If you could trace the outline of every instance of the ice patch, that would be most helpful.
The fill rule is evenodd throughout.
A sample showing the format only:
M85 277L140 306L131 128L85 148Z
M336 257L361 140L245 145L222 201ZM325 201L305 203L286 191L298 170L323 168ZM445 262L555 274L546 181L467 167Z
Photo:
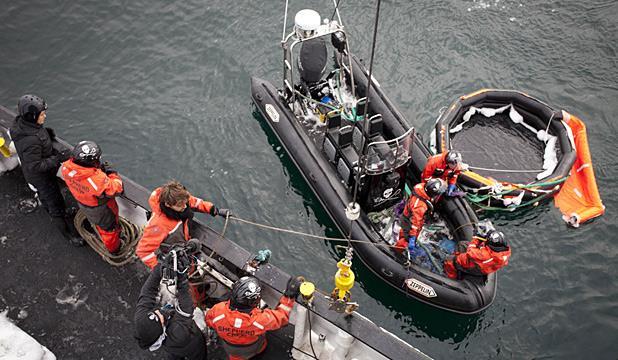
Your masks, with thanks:
M7 240L8 240L7 236L1 236L0 239L0 244L2 245L6 245Z
M28 314L28 313L25 309L21 309L17 316L19 320L23 320L23 319L27 318Z
M82 296L81 293L85 286L81 283L78 283L72 286L68 284L63 287L56 296L56 303L63 305L71 305L73 308L73 310L77 309L80 305L84 304L88 297L88 293Z
M45 347L40 344L33 338L14 324L6 317L7 311L5 311L0 314L0 359L31 360L55 360L56 356Z
M122 305L127 309L130 309L131 307L128 303L128 302L121 298L123 297L119 296L117 298Z
M21 213L26 214L28 214L33 212L38 208L39 204L38 199L34 198L30 198L28 199L24 199L20 201L18 206Z

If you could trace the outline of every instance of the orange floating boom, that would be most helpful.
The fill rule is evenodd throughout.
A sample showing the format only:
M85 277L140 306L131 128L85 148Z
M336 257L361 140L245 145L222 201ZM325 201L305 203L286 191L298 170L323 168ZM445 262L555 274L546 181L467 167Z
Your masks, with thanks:
M592 163L587 137L585 123L575 116L563 111L563 118L572 131L577 155L576 159L571 170L571 174L563 185L559 193L554 198L555 204L561 211L566 222L575 227L593 218L603 215L605 211L605 207L602 203L597 186Z

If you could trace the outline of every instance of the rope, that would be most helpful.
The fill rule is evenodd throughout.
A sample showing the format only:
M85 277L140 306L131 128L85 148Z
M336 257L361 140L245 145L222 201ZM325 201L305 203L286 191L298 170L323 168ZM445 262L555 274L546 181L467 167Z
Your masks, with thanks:
M507 207L499 207L485 206L478 203L470 198L469 197L470 201L474 202L476 206L477 206L483 210L488 211L506 212L510 212L514 211L519 208L528 206L541 201L553 195L553 193L548 193L543 195L529 201L520 204L515 206Z
M545 170L524 170L504 169L498 169L488 168L478 167L468 166L468 168L477 170L481 170L497 172L521 173L538 173L543 171Z
M553 111L548 121L547 126L545 130L545 139L544 143L546 146L549 139L549 135L548 131L552 120L553 120L554 116L554 112Z
M88 220L84 212L80 209L77 213L74 219L74 224L79 234L88 244L92 249L96 252L108 263L114 266L121 266L131 262L134 258L134 250L142 234L142 229L129 221L123 217L119 217L119 221L121 228L121 239L124 240L121 244L121 248L118 254L111 254L102 242L94 224Z
M347 242L364 243L393 248L397 247L394 245L377 243L370 241L353 239L341 238L337 238L321 236L283 228L273 226L259 223L244 219L231 215L230 219L258 227L270 230L287 233L295 235L302 236L310 238L336 242Z
M565 182L568 177L564 177L557 180L539 183L527 184L528 185L508 184L515 188L502 191L498 192L491 192L486 195L478 195L467 192L466 197L469 200L474 203L481 202L486 200L490 198L496 198L502 195L506 195L512 193L517 190L526 190L533 193L551 194L555 191L553 190L533 189L539 187L556 185ZM489 186L478 189L479 190L485 190L493 188Z

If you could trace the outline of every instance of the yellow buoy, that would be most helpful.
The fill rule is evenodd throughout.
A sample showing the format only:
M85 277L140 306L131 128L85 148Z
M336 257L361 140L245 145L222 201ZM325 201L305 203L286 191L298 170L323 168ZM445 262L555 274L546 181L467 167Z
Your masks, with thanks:
M304 281L300 286L300 292L303 298L306 303L310 303L312 302L315 290L315 286L312 282Z
M338 299L342 300L347 301L348 297L349 291L354 285L355 275L350 268L352 264L350 260L344 258L337 263L338 270L335 275L335 290L337 294Z
M11 157L11 153L8 147L4 138L0 137L0 151L4 157L8 158Z

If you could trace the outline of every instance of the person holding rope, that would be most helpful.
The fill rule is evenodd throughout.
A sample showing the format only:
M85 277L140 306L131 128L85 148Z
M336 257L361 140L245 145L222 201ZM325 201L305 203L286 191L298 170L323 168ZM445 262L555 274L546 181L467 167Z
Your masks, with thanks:
M439 178L445 181L448 185L447 196L459 196L463 195L463 192L457 190L456 183L457 185L457 179L462 169L462 157L460 153L451 149L450 151L439 154L429 157L421 176L422 181L426 182L433 178Z
M443 179L433 178L426 182L422 182L414 186L412 194L405 205L400 219L401 229L399 235L399 239L395 245L395 251L402 253L404 249L408 249L410 254L415 253L416 243L416 239L424 224L427 212L432 213L434 206L446 189Z
M211 203L191 195L183 185L176 181L171 181L166 184L154 190L149 199L152 215L136 248L136 254L146 266L152 269L157 263L157 255L167 253L172 246L188 241L191 237L189 231L189 222L193 217L195 211L209 214L213 216L221 216L226 217L230 215L229 209L219 209Z
M304 282L304 278L300 276L290 278L288 282L284 293L275 309L259 309L261 297L261 287L258 279L251 276L246 276L239 279L233 284L229 300L214 305L206 314L205 319L208 326L215 330L217 334L222 340L222 344L228 355L230 360L240 360L249 359L263 352L267 347L266 331L276 330L288 324L290 314L296 298L300 293L300 285Z
M479 276L488 275L497 271L507 265L511 254L511 249L503 233L495 230L489 230L485 236L474 236L472 241L468 244L465 252L460 253L458 252L445 261L444 265L444 269L448 277L452 279L457 279L461 278L461 273L466 273Z
M62 175L68 188L78 203L80 208L85 214L89 221L94 224L101 239L108 251L113 255L119 253L121 246L120 234L122 230L119 223L118 206L115 197L123 193L123 183L117 172L108 165L102 165L100 159L102 152L100 147L94 141L81 141L73 149L70 159L63 163L61 169Z

